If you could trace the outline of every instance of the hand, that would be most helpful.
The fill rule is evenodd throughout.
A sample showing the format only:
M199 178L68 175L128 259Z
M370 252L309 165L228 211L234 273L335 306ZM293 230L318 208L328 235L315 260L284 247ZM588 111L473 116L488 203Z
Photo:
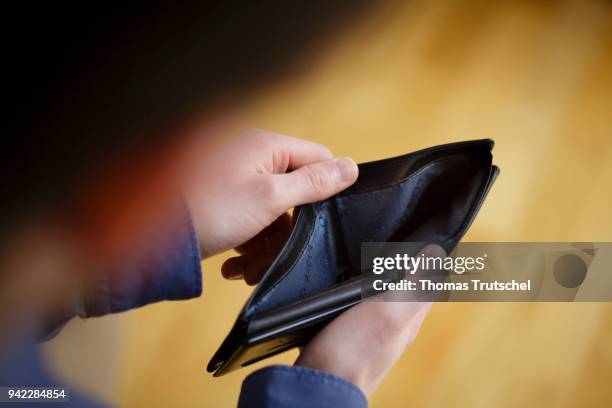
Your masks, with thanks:
M401 356L405 349L413 342L432 303L413 303L397 301L364 301L343 313L321 330L302 350L295 364L335 374L357 384L367 397L376 389L388 371ZM445 257L443 249L436 246L428 246L422 251L427 257Z
M311 340L301 352L295 364L331 373L346 379L355 384L368 396L376 389L388 371L401 356L404 351L414 340L432 303L419 303L367 301L356 305L339 316L329 324Z
M245 132L213 155L200 166L195 178L195 185L187 194L190 208L202 250L203 256L210 256L235 247L240 255L225 262L221 271L226 278L235 279L244 278L248 284L255 284L277 254L288 236L291 226L291 218L286 210L299 205L323 200L345 189L356 181L358 173L357 165L349 158L335 158L327 148L319 144L262 130L254 129Z

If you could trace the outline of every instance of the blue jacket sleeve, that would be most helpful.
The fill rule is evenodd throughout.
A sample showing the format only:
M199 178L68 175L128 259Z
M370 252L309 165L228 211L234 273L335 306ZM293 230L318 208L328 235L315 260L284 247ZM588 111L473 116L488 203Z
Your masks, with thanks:
M106 265L95 274L95 283L92 289L79 292L67 308L47 320L40 331L39 340L44 341L54 337L68 321L77 316L86 318L121 312L163 300L184 300L202 295L201 255L193 224L187 208L183 206L168 223L168 228L160 228L159 236L150 237L150 241L143 243L125 258L113 265Z
M120 312L163 300L184 300L202 295L201 255L193 224L187 209L182 207L172 222L171 234L165 231L142 248L134 252L131 256L112 268L106 273L99 274L96 286L83 300L83 310L79 310L78 314L84 317L101 316L106 314Z
M281 366L277 365L264 368L253 373L246 378L242 386L238 407L243 408L261 407L266 408L308 408L312 407L325 408L364 408L368 406L366 397L356 385L335 375L307 368L296 366Z

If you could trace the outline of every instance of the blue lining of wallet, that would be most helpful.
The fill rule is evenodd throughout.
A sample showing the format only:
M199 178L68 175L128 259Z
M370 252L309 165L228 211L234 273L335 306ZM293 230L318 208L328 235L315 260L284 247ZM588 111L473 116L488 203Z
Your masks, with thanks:
M340 226L343 230L334 234L333 228L327 228L334 209L331 200L320 203L312 232L301 254L283 276L278 279L249 309L249 313L269 310L291 301L309 296L331 287L337 283L337 272L327 273L330 268L336 268L336 258L335 245L330 245L336 235L347 237L360 236L358 245L346 246L350 265L355 271L360 271L360 245L361 241L382 242L388 241L394 231L411 212L411 206L418 198L425 184L430 180L429 171L434 169L440 162L458 157L451 156L441 158L429 163L399 182L376 190L335 197ZM376 205L368 206L374 214L367 215L360 212L365 206L356 203L365 199L370 199L376 195ZM389 217L389 211L402 214L398 217ZM317 279L312 279L312 270L319 271ZM382 207L390 204L393 208L387 211ZM325 263L321 265L314 264L321 259ZM354 232L357 227L362 227L362 231ZM302 272L295 272L303 267ZM354 223L351 219L360 221ZM363 226L368 226L365 232ZM367 223L368 218L373 222ZM324 254L330 249L329 254Z

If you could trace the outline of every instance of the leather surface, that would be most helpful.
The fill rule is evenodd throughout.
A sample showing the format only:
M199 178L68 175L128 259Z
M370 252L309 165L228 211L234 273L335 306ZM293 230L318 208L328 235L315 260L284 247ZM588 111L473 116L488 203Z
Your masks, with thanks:
M208 370L217 376L304 343L332 318L360 300L359 274L361 242L425 242L440 245L449 253L468 229L498 173L498 169L492 165L491 149L494 143L490 140L477 140L438 146L394 158L361 164L359 178L355 184L343 192L324 201L297 208L293 231L283 249L269 268L245 305L229 335L208 365Z

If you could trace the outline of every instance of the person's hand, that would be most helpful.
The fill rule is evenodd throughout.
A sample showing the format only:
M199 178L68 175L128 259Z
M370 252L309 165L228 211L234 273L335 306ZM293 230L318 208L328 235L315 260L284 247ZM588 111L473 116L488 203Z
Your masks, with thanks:
M358 177L358 168L350 158L335 158L327 148L319 144L262 130L254 129L245 132L205 160L199 167L194 186L187 194L188 201L200 243L203 255L208 256L233 248L241 255L227 260L221 269L225 278L236 279L244 278L248 284L255 284L277 254L288 236L291 226L291 218L287 210L299 205L323 200L349 187Z
M365 301L347 310L322 329L302 350L296 364L334 374L353 382L368 396L376 389L388 371L401 356L404 351L414 340L431 305L430 302L412 303L397 301ZM428 246L422 252L429 257L444 257L444 251L438 246Z
M203 253L209 256L234 247L240 255L229 259L222 266L223 276L232 279L243 278L249 284L255 284L276 256L285 242L291 227L291 218L287 210L298 205L322 200L347 188L357 179L357 165L349 158L336 159L325 146L303 140L260 130L249 130L204 161L195 177L195 187L187 195ZM364 302L346 311L331 322L304 347L296 364L332 373L355 383L367 395L371 394L404 350L414 339L429 308L430 303L378 302Z
M420 303L367 301L356 305L343 313L319 332L302 350L296 364L334 374L354 383L368 396L376 389L388 371L401 356L405 349L413 342L432 303Z

